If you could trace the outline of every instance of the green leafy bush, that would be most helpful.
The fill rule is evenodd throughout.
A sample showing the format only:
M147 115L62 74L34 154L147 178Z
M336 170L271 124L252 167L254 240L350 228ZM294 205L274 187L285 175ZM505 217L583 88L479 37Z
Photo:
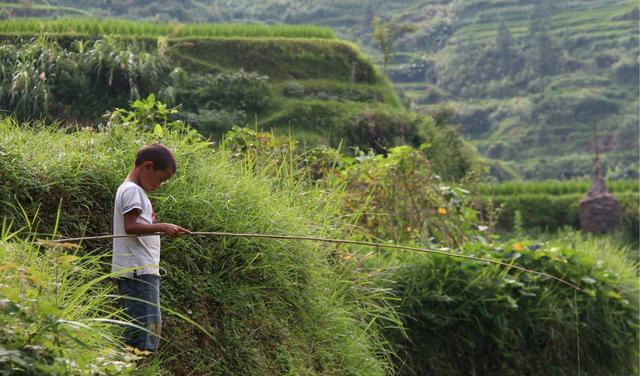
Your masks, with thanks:
M242 70L229 74L207 75L192 77L181 85L176 87L176 101L184 104L186 109L190 111L196 111L200 109L234 111L241 111L253 115L263 114L270 106L272 101L271 87L268 77L259 75L255 72L248 73Z
M388 148L395 145L407 145L418 146L427 141L426 140L428 129L431 125L428 118L419 115L399 111L397 112L386 111L374 107L365 109L351 118L348 122L343 123L338 133L349 145L353 145L365 149L371 149L378 153L383 153Z
M489 258L558 276L584 289L578 291L545 277L496 266L434 255L388 255L386 265L391 269L380 276L384 285L393 289L400 301L397 308L407 329L408 339L390 330L389 335L399 354L400 375L426 375L494 374L507 375L538 374L573 375L579 372L586 374L633 374L637 372L639 343L637 265L629 261L617 245L606 241L565 232L559 239L541 244L529 241L488 245L468 243L463 253ZM578 369L578 352L580 357L580 369Z
M207 136L213 136L214 138L218 138L225 133L237 126L241 126L247 124L247 116L245 112L241 111L211 110L201 109L196 113L186 112L182 112L181 118L184 118L186 122L197 128L202 135Z
M422 151L408 146L390 148L387 155L363 155L356 157L357 161L340 170L345 183L345 196L343 200L343 212L357 214L357 225L365 235L373 238L420 244L457 246L475 234L478 222L477 212L469 206L468 190L443 183L442 179L434 174L427 159Z

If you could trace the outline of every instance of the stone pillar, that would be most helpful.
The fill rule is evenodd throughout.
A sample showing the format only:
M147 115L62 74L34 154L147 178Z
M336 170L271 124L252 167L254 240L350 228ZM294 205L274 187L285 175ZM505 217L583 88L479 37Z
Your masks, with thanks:
M605 181L600 175L599 169L596 169L596 176L594 176L592 186L580 203L579 217L582 230L595 233L608 233L614 230L620 224L622 212L621 207L619 202L611 193L606 190Z

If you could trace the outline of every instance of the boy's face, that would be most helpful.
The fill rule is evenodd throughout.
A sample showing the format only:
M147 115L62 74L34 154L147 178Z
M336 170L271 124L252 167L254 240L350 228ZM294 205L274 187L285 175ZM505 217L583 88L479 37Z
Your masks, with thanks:
M142 187L146 192L151 192L156 190L162 183L171 178L174 172L171 168L167 168L163 170L155 170L153 162L147 161L142 164L141 168L142 167L139 180Z

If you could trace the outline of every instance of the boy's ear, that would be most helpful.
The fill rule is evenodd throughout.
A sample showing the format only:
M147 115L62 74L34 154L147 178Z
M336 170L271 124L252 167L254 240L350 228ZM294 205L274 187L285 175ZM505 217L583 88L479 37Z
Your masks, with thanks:
M143 169L149 170L154 168L154 163L151 161L144 161L142 164Z

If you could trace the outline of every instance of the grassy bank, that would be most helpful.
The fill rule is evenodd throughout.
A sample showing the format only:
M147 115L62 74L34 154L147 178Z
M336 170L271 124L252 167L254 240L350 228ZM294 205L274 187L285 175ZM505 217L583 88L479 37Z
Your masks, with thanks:
M162 268L167 272L162 281L162 304L201 325L204 331L170 314L165 315L163 367L176 375L193 373L234 374L340 374L349 373L367 375L390 373L389 352L377 329L383 323L393 322L393 314L384 304L384 291L367 286L357 270L346 262L337 248L304 243L248 239L191 238L163 241ZM132 157L143 142L162 141L173 149L178 161L178 173L152 199L159 219L202 231L253 232L337 236L340 229L334 226L335 200L319 200L326 192L303 192L293 179L278 179L243 164L231 162L228 152L214 152L193 130L166 127L162 135L141 131L131 126L113 127L105 132L84 131L71 133L38 126L18 126L8 119L0 122L0 169L4 178L0 190L3 216L14 221L16 227L25 226L23 211L30 218L39 213L30 231L50 234L55 226L57 206L62 203L58 230L61 235L110 233L113 194L130 167ZM83 243L85 253L109 255L109 243Z

